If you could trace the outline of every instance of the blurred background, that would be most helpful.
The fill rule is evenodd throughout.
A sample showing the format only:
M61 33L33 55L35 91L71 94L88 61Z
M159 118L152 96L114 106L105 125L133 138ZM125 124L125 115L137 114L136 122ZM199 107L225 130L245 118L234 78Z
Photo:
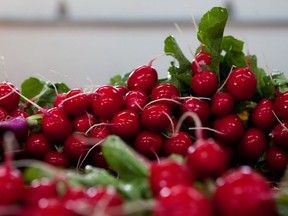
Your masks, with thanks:
M169 35L174 35L188 59L193 59L192 53L199 45L196 34L196 29L193 23L193 18L198 22L202 15L214 6L228 7L230 13L229 20L224 35L232 35L245 42L245 49L258 56L258 64L267 71L280 70L288 74L287 40L288 36L288 1L284 0L233 0L203 0L199 1L187 0L148 0L144 1L134 0L41 0L0 0L0 72L1 80L7 80L19 86L27 77L34 76L48 80L66 82L71 88L93 84L106 84L112 76L128 72L140 65L146 64L154 57L163 54L164 40ZM167 57L160 57L155 61L154 66L161 76L166 76L169 63L171 59ZM175 24L182 30L177 29Z

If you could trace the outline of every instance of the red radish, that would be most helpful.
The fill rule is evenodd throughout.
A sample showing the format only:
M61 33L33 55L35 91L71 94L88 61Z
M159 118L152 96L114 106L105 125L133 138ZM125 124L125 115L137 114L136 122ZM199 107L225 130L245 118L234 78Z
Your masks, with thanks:
M12 145L15 140L15 138L13 134L7 131L4 135L4 145L5 157L4 162L5 163L0 166L0 183L1 187L0 194L0 207L2 206L9 205L13 205L18 203L23 200L24 190L24 181L21 173L20 170L13 168L12 163L13 158L13 154L12 152L13 148Z
M188 133L182 131L178 131L180 132L176 133L171 137L167 138L164 144L164 149L166 154L169 155L174 154L178 154L184 156L186 156L188 152L188 148L193 144L192 139Z
M165 190L165 188L172 188L173 186L180 185L192 185L192 184L195 179L195 175L189 169L186 165L174 160L168 159L164 159L158 162L152 162L150 169L149 183L152 191L154 195L155 196L159 195L160 192L161 194L161 190Z
M73 125L74 130L79 132L83 132L85 133L92 126L97 123L97 121L96 117L92 114L88 112L87 112L82 115L76 116L75 116L73 120L72 119Z
M64 147L63 151L68 158L74 162L78 162L78 161L82 155L83 156L88 148L88 146L87 137L82 133L80 133L74 132L67 137L64 143Z
M218 87L218 78L215 72L207 70L203 70L202 72L197 73L192 77L191 86L192 91L198 96L202 97L206 97L210 96L215 93Z
M234 108L234 103L235 105L234 98L228 92L224 92L218 91L212 96L210 104L211 112L212 113L217 116L224 116L232 113Z
M210 55L206 53L205 53L202 51L201 51L195 56L194 60L193 60L191 65L192 73L193 76L199 72L202 72L203 70L202 66L206 66L210 64L211 60Z
M197 178L201 180L204 180L208 178L216 178L220 176L228 168L229 162L227 154L223 148L215 140L211 139L198 139L195 144L189 147L187 157L187 167L195 173Z
M14 117L22 116L22 117L26 118L30 116L28 113L23 110L17 109L15 110L14 110L10 112L9 111L9 116Z
M141 122L144 127L148 130L155 131L159 131L163 130L169 126L170 124L171 126L171 112L169 108L166 105L162 104L151 104L146 106L145 106L142 112L141 117Z
M253 71L252 71L247 67L245 68L239 68L232 70L228 77L225 85L227 92L229 92L235 99L243 101L246 100L250 100L254 95L257 89L257 81L256 76Z
M272 100L268 98L263 98L263 99L259 101L253 110L251 116L252 121L254 125L262 130L267 131L269 131L276 125L277 121L277 120L273 111L275 108L274 104Z
M158 157L158 155L162 153L164 143L164 139L162 135L158 132L152 131L144 131L146 130L139 132L135 139L134 144L135 149L140 153L144 155L149 158L155 158L155 156Z
M113 87L116 88L118 91L118 93L119 91L124 99L125 96L128 92L128 88L125 86L118 85Z
M170 188L166 188L161 191L159 196L156 199L156 206L154 207L153 214L155 216L182 216L186 215L195 216L214 216L213 210L213 206L210 200L206 197L204 193L192 186L180 184Z
M65 139L68 135L72 133L73 129L73 126L72 121L69 117L61 108L55 107L54 108L48 109L46 113L44 115L41 124L44 135L50 140L55 141L60 141Z
M178 102L180 95L180 93L178 89L175 85L168 83L160 83L153 88L151 93L150 96L151 101L160 101L156 103L161 103L169 107L171 110L177 107L177 105L181 102Z
M35 134L31 134L27 139L26 144L26 153L32 158L36 159L43 160L48 151L52 150L52 144L46 137L43 133L33 133Z
M248 128L244 133L238 145L237 146L238 151L241 157L246 161L254 163L258 161L258 160L262 155L268 148L269 146L269 142L268 138L265 133L261 130L257 128Z
M56 97L53 105L54 107L63 106L63 103L62 103L66 98L67 93L60 93L62 94L58 94Z
M53 151L48 151L43 160L45 162L56 167L64 168L68 168L69 166L69 162L67 157L63 152Z
M182 114L186 112L192 112L196 113L199 117L202 123L206 123L208 121L210 114L210 107L208 102L204 100L199 98L191 97L192 98L185 99L180 107L181 111L179 112ZM188 118L187 121L192 124L194 124L194 120L190 118Z
M97 167L107 169L109 169L109 166L104 156L102 150L101 152L101 147L96 146L96 147L93 148L91 152L90 150L89 157L89 161L91 165Z
M144 107L148 102L149 100L147 95L143 90L137 89L133 89L135 90L130 90L125 96L125 107L126 109L130 109L135 111L138 113L140 113Z
M217 179L216 184L216 190L214 196L214 202L216 207L217 213L222 216L254 216L258 215L265 216L278 216L274 196L274 194L267 181L263 176L255 171L253 171L251 167L245 166L241 167L232 169L227 172Z
M281 93L277 95L274 101L274 110L277 116L280 120L284 121L288 120L288 90L287 92Z
M7 112L9 112L16 109L18 106L20 102L20 97L18 88L13 85L12 83L7 82L4 82L0 83L0 107L4 108Z
M276 145L282 147L288 147L288 121L286 121L282 123L278 123L272 130L271 134L270 134L272 138L272 142Z
M141 129L141 124L139 115L135 111L127 109L125 109L115 114L111 121L111 129L112 133L121 137L122 139L127 140L133 139L140 131Z
M267 163L269 168L277 175L281 177L283 177L282 176L287 168L288 162L288 153L283 149L277 146L274 145L270 147L266 154L265 159Z
M24 200L25 204L31 206L37 206L40 199L45 198L55 198L59 195L58 193L57 182L49 179L43 178L41 179L37 179L33 180L30 184L25 187L25 191Z
M140 89L147 93L145 94L150 94L152 90L157 83L158 81L158 74L156 70L151 66L152 62L151 62L146 66L147 65L140 66L133 71L129 76L127 82L127 86L129 90L138 89Z
M220 144L231 146L235 145L240 139L242 136L244 132L244 127L242 122L238 115L234 114L229 114L229 115L221 117L218 118L214 120L212 127L215 131L218 131L218 133L214 133L214 137L219 143Z
M102 86L95 90L94 94L92 96L91 107L93 112L97 117L107 119L112 119L114 115L118 112L123 109L124 105L124 99L121 92L119 92L116 88L112 86L106 85L107 86Z
M65 111L66 112L70 115L80 115L84 114L87 110L90 104L89 98L87 94L82 91L84 90L77 88L70 90L66 95L66 96L65 100L61 101L63 102L63 107Z
M104 124L100 124L95 126L94 126L91 130L89 134L89 137L94 138L99 138L97 139L101 140L105 139L108 135L112 134L112 133L108 126Z

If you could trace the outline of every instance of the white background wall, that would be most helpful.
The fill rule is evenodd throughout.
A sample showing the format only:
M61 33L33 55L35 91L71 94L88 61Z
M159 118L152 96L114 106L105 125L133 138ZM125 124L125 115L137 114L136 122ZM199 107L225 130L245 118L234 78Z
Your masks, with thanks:
M196 37L196 32L192 22L192 15L198 20L203 14L213 6L224 6L228 3L232 3L231 16L225 32L245 41L246 47L251 53L258 55L259 65L269 70L278 69L288 73L287 53L288 47L288 13L286 13L288 5L285 0L225 1L214 1L204 0L200 1L178 0L139 1L133 0L111 0L107 1L85 0L78 1L74 0L63 1L66 6L66 20L59 20L59 1L53 0L0 0L0 55L4 58L0 64L0 76L1 80L7 79L19 86L23 80L31 76L37 76L48 80L65 82L72 87L92 84L106 84L111 76L125 73L142 64L146 64L152 58L163 53L164 39L170 34L174 35L189 59L193 58L189 51L190 47L193 51L199 44ZM154 64L161 76L165 76L170 59L166 57L160 57ZM182 30L183 35L178 32L174 23L178 23Z

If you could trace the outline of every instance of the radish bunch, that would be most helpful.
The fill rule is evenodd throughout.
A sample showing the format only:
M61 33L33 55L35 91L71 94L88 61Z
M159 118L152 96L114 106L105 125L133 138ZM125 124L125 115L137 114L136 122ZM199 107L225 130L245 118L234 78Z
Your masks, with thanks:
M8 197L0 202L0 208L15 215L90 215L96 213L102 215L130 215L136 213L158 215L199 215L203 216L254 215L282 215L280 204L287 205L284 198L287 194L275 193L271 187L283 184L288 161L288 81L282 72L267 73L257 66L257 58L253 55L243 53L243 42L231 36L224 36L224 30L228 15L226 8L214 7L202 17L197 34L200 44L192 61L186 58L173 36L168 36L164 43L164 53L172 58L167 77L161 78L153 64L157 57L145 64L139 66L123 76L117 75L111 79L109 84L86 89L79 87L71 89L62 83L53 83L31 78L24 81L20 90L11 83L7 82L0 83L0 131L4 141L1 147L1 152L3 164L0 170L0 182L7 187L0 190L1 197ZM15 162L23 162L21 168L13 167L11 158L4 146L6 133L11 131L15 136L14 154Z

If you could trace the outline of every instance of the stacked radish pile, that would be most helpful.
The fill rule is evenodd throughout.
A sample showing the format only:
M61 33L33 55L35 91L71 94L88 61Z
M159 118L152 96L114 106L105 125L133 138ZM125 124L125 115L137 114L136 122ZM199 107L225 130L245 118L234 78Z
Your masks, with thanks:
M204 15L199 26L198 37L201 44L194 59L190 61L186 59L172 36L167 37L165 41L165 53L178 61L178 66L173 60L167 78L159 78L157 70L152 66L155 59L123 76L115 76L109 85L100 86L88 92L80 88L70 89L64 85L47 83L31 78L25 81L20 92L13 84L6 82L0 83L0 127L4 143L1 147L3 164L0 170L0 210L7 215L114 215L199 215L203 216L218 215L254 215L283 215L282 209L287 206L286 193L272 191L272 187L278 184L284 176L288 161L288 92L286 88L287 81L283 74L266 75L256 64L255 56L245 56L242 51L242 43L231 36L223 37L223 32L227 17L227 11L222 8L214 8ZM16 150L12 162L11 146Z

